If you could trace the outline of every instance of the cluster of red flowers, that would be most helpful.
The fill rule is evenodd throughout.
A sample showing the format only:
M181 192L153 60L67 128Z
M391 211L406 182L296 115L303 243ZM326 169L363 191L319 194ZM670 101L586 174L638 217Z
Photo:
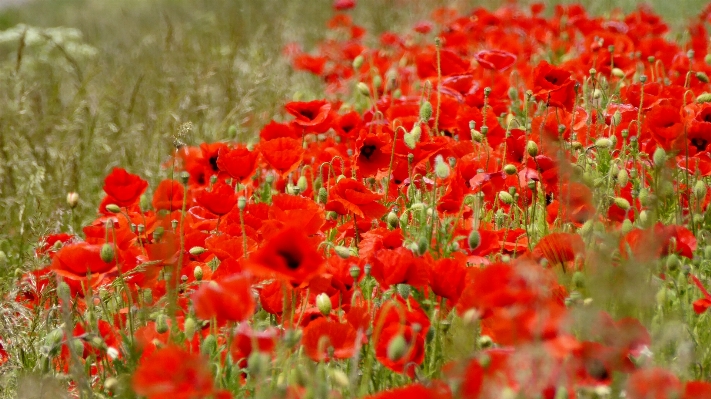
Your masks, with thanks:
M625 386L627 398L696 398L711 395L711 383L681 381L644 360L652 339L641 321L600 312L582 337L572 327L574 294L584 275L600 271L589 249L596 237L588 234L594 224L619 238L619 253L609 268L626 261L651 262L663 257L694 257L697 251L696 227L710 200L703 179L711 176L711 112L706 11L690 26L691 40L681 45L661 38L669 30L660 17L643 8L629 15L614 12L608 19L589 16L581 6L557 6L547 19L539 3L526 10L511 5L492 12L480 8L465 14L442 8L407 34L384 33L376 47L365 47L365 30L339 11L328 24L334 37L321 43L317 53L307 54L294 44L286 49L295 67L323 77L329 99L285 104L286 120L265 125L255 146L222 142L177 148L169 174L148 196L148 182L118 167L106 178L98 218L83 229L83 237L60 234L47 237L36 255L50 259L49 267L26 274L17 300L30 307L47 306L46 287L67 287L75 309L95 308L108 298L123 305L112 320L82 321L73 330L84 346L79 357L93 360L92 372L106 371L104 359L131 356L119 337L124 334L141 350L140 362L134 374L133 389L149 398L231 397L210 372L210 360L246 369L253 354L273 356L281 343L317 362L374 357L381 366L420 382L372 397L497 398L508 392L526 397L573 398L578 389L609 386L615 375L630 374ZM477 343L475 351L448 363L441 354L446 326L457 317ZM687 179L668 183L680 206L675 225L654 218L662 200L663 173L683 172ZM687 276L705 297L693 304L699 314L711 306L711 297L697 275ZM56 363L61 368L72 360L66 336ZM211 339L221 353L208 360L198 349ZM588 183L582 170L596 170L605 179ZM587 183L610 184L603 196L591 190ZM165 309L148 321L140 308ZM336 1L336 10L347 11L355 1ZM254 320L271 320L271 327L259 331ZM92 333L104 344L92 347ZM287 392L300 398L304 387Z

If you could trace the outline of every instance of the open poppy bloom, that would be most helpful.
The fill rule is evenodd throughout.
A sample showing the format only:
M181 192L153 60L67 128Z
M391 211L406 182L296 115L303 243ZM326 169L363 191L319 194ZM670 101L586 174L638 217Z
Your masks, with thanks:
M184 186L177 181L173 180L163 180L155 190L153 197L152 203L155 210L169 210L167 211L181 210L183 205L184 193Z
M267 141L262 141L258 147L264 158L269 165L276 170L283 176L286 176L297 168L303 159L304 154L304 150L302 146L301 140L285 137L281 137Z
M348 323L342 323L322 317L312 322L304 329L302 341L306 353L313 361L327 361L331 359L347 359L352 357L356 351L357 347L358 335L355 329Z
M323 100L316 100L308 102L291 102L285 105L287 112L295 117L294 123L299 126L305 129L306 132L321 133L326 131L330 126L330 117L331 104Z
M122 168L114 168L111 173L104 179L104 191L113 199L114 203L120 207L128 207L138 202L141 196L148 187L148 182L142 179L137 175L131 174Z
M289 225L274 235L255 253L249 259L246 266L256 274L264 276L274 276L288 281L297 285L307 282L312 278L320 274L325 269L325 262L314 241L309 238L300 227Z
M364 185L356 180L347 178L342 178L338 183L331 188L329 195L329 199L325 209L330 210L342 215L353 214L360 217L376 218L381 217L388 209L377 201L383 196L372 192Z
M203 398L215 394L215 390L213 378L207 359L197 353L192 353L176 346L168 346L154 352L147 357L142 358L132 380L132 386L136 393L144 396L148 399L184 399Z
M474 57L483 68L500 72L504 71L512 66L516 62L517 58L514 54L501 50L483 50L476 53Z
M251 292L251 281L250 277L244 274L229 276L217 281L210 281L201 284L200 288L192 294L192 299L196 315L202 319L207 320L215 318L218 324L222 324L227 321L234 322L238 322L246 320L254 313L255 307L255 302Z
M219 181L213 185L211 189L204 189L197 195L196 200L199 205L216 215L221 216L229 213L236 204L238 199L233 188L224 182Z
M255 172L259 155L258 151L251 151L245 146L239 145L235 148L230 150L230 149L226 147L220 148L217 160L217 165L219 169L225 172L235 179L240 182L244 182L250 178Z
M101 257L101 253L102 245L96 245L85 242L79 242L64 246L54 257L50 268L58 275L70 280L74 280L80 282L87 282L92 286L96 286L104 277L108 273L116 271L117 261L105 262Z
M575 91L576 82L571 77L571 73L561 68L555 67L543 61L534 69L534 93L537 100L546 102L553 107L559 107L571 111L574 105L576 96Z

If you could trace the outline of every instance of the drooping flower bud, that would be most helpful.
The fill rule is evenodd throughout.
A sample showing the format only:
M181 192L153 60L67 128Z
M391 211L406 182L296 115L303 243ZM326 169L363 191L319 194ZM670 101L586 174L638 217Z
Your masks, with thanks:
M71 192L67 194L67 196L66 201L70 208L73 209L78 205L79 197L78 193L74 192Z
M426 123L431 117L433 112L433 108L431 103L428 101L424 101L421 106L420 109L419 114L420 120Z
M481 236L478 230L472 230L469 235L468 238L468 243L469 247L471 250L475 250L480 245L481 241Z
M340 258L345 259L349 258L351 255L350 249L348 247L342 246L338 245L340 246L335 246L334 249L335 252Z
M169 328L168 326L167 317L166 315L161 313L157 317L155 323L155 329L158 334L162 334L167 332Z
M526 146L526 150L529 156L534 157L538 156L538 150L539 152L538 145L533 141L528 141L527 145Z
M407 354L408 349L408 345L404 337L400 333L389 342L387 349L387 357L392 361L398 361Z
M598 138L595 143L595 147L599 149L606 149L611 147L612 146L612 142L610 139L606 138Z
M323 187L321 187L318 192L318 203L320 204L324 204L326 203L328 199L328 195L327 190Z
M614 68L611 70L611 74L615 77L620 79L625 77L625 74L623 70L619 68Z
M389 212L386 219L387 221L388 226L392 229L398 228L399 224L399 219L396 213L392 211L390 212Z
M356 86L357 91L363 96L368 97L370 96L370 90L366 83L362 82L358 82Z
M696 98L696 102L698 103L702 103L711 102L711 93L706 92L701 94Z
M193 274L196 281L202 281L203 277L203 271L201 267L196 265L193 271Z
M191 248L190 247L189 253L194 256L198 256L206 252L206 249L202 247L198 246L196 246Z
M705 198L707 193L707 186L704 181L700 180L698 180L695 184L693 189L695 197L700 200L701 199Z
M498 195L499 200L505 204L509 205L513 203L514 199L512 195L507 191L500 191Z
M185 319L184 326L184 332L188 340L191 340L195 334L197 330L197 324L196 320L192 317L189 317Z
M617 182L619 183L620 187L626 187L629 181L629 174L627 170L625 169L621 169L617 174Z
M354 70L359 70L363 64L364 60L364 57L361 55L359 55L355 57L352 63L352 66Z
M442 155L437 155L435 158L435 174L441 179L446 179L450 174L450 169L449 165L445 162Z
M115 255L113 245L106 243L102 245L100 252L100 257L105 263L109 263L113 260Z
M695 75L698 80L704 83L709 83L709 79L708 75L703 72L700 71L695 73Z
M666 152L663 148L659 147L658 147L653 154L653 161L655 165L659 168L663 166L667 159L667 155Z
M121 210L119 206L115 204L109 204L105 207L107 211L108 211L115 214L121 212Z
M614 204L616 205L620 208L625 211L629 210L631 205L630 204L628 200L622 197L617 197L615 198L614 199Z
M512 164L508 164L504 166L503 170L506 174L510 176L515 174L517 173L516 166Z
M207 335L202 343L200 350L202 354L209 356L213 355L217 350L217 346L218 346L216 337L212 334Z

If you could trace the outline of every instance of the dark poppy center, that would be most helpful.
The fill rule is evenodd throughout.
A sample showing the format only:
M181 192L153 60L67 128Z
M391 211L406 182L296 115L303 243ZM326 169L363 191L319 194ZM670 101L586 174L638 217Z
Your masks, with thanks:
M545 78L545 80L554 85L558 85L559 81L557 76L551 75L547 75Z
M372 145L364 145L361 149L360 153L366 157L368 159L370 158L376 149L376 146L371 144Z
M706 139L697 137L692 139L691 140L691 144L698 150L696 151L701 151L705 150L707 145L708 145L708 141Z
M588 361L586 365L586 369L589 375L593 378L597 380L602 381L609 379L610 375L603 362L598 359L593 359Z
M296 254L285 250L277 251L277 255L279 255L284 261L286 265L289 269L293 270L297 269L300 265L301 261L300 257Z
M302 116L306 117L309 120L313 120L315 116L315 115L313 111L309 109L305 109L300 112Z
M209 162L211 166L212 170L216 172L219 171L217 164L218 155L214 155L209 158Z

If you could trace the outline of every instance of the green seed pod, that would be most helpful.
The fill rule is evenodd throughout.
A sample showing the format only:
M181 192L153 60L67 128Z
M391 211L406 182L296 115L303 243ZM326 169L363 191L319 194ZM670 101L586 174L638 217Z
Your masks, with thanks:
M351 277L355 280L357 280L361 273L360 268L357 266L353 266L349 269L349 273Z
M113 261L115 255L113 245L111 244L106 243L102 245L100 252L100 257L104 263L111 263L109 262Z
M201 267L196 265L193 271L193 274L196 281L202 281L203 277L203 271Z
M517 173L517 170L515 165L511 164L508 164L504 166L503 170L507 175L511 176Z
M187 340L191 340L197 331L198 328L197 323L195 319L191 317L189 317L185 319L184 326L184 335L185 333Z
M526 146L526 150L529 156L534 157L538 156L538 150L539 152L538 145L533 141L528 141L527 145Z
M347 247L338 245L340 246L334 246L334 251L340 258L344 259L348 259L351 255L350 249Z
M327 316L331 313L332 307L332 302L327 293L322 293L316 296L316 305L322 315Z
M614 200L614 204L618 206L620 208L625 211L629 210L631 206L628 200L624 198L620 197L616 197Z
M700 71L695 73L695 75L698 80L704 83L709 83L709 79L708 75L703 72Z
M238 210L244 210L246 207L246 199L244 196L240 196L238 199L237 204Z
M396 213L392 211L390 212L389 212L386 218L387 223L390 228L393 229L399 227L399 219Z
M693 190L695 197L700 200L706 197L707 191L707 186L704 181L700 180L698 180L695 184Z
M498 193L498 197L501 202L508 205L512 204L514 200L513 196L508 192L506 191L501 191Z
M666 152L663 148L659 147L658 147L653 154L653 161L656 167L661 168L667 160L667 156Z
M419 113L420 119L420 120L426 123L431 118L433 111L433 109L432 104L428 101L426 101L422 103Z
M617 174L617 181L621 188L622 187L626 187L629 181L629 174L627 170L625 169L621 169Z
M572 281L573 285L576 289L580 289L584 288L585 284L585 276L582 272L578 271L577 271L573 274Z
M352 63L352 66L354 70L359 70L363 64L364 60L364 57L361 55L359 55L355 57Z
M194 256L198 256L206 252L207 250L204 248L199 246L195 246L195 247L190 248L189 253Z
M365 97L369 97L370 95L370 90L366 83L362 82L358 82L356 86L357 91L363 96Z
M203 355L211 356L217 352L217 340L214 334L210 334L206 336L202 344L200 350Z
M470 250L474 250L479 247L479 246L481 242L481 237L480 233L476 230L472 230L469 235L468 238L468 243Z
M612 146L612 142L610 139L606 138L600 138L596 140L595 144L596 148L601 149L607 149L611 147Z
M168 332L169 327L168 326L167 317L166 315L161 313L157 317L155 323L155 329L158 334L162 334Z
M392 361L397 361L404 357L407 353L408 349L408 345L404 337L400 333L389 342L387 349L387 357Z

